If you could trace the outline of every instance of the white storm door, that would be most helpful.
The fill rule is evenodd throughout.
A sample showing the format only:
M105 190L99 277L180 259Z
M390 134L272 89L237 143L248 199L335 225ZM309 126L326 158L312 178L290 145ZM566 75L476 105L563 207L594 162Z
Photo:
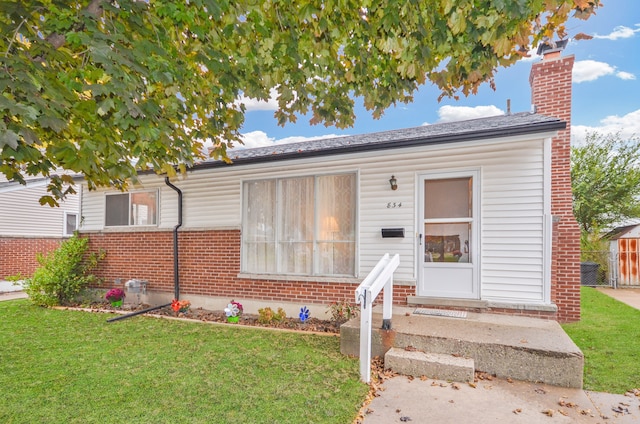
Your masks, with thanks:
M419 177L418 212L419 222L417 227L420 231L418 255L419 275L417 295L427 297L479 299L478 278L479 215L478 202L478 190L479 172L475 171L423 174Z

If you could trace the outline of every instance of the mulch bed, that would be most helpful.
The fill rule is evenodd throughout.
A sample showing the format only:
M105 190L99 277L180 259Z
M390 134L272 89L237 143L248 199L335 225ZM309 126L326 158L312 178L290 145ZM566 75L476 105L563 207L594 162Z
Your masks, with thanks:
M269 323L262 323L258 321L259 316L245 313L240 318L238 323L228 323L228 325L242 325L256 327L273 328L296 331L335 334L339 334L340 330L340 323L328 320L323 320L316 318L309 318L305 322L301 322L299 318L288 317L280 321L273 321ZM198 308L190 308L186 313L177 313L169 307L165 307L147 313L148 315L199 320L205 322L227 323L227 317L223 311L215 311ZM67 305L70 307L82 307L97 311L109 311L129 313L146 309L151 305L142 304L136 307L126 304L121 307L117 308L112 307L108 302L95 302L88 306L84 305Z

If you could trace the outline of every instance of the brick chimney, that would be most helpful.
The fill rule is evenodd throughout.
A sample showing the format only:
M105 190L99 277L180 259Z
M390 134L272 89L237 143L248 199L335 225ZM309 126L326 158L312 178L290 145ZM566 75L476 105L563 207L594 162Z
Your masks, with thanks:
M566 40L554 43L541 45L538 50L538 54L542 54L542 61L533 64L530 75L533 111L540 114L561 119L566 122L566 129L559 131L557 136L552 139L551 170L551 212L553 216L553 230L551 276L551 300L558 307L557 320L563 322L579 321L580 317L580 230L573 214L570 168L571 99L572 95L572 70L575 56L562 57L561 52L566 44Z

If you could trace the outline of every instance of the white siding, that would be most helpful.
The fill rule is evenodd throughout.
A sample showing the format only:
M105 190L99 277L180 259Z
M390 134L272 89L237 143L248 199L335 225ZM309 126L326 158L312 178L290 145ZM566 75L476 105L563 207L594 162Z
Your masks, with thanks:
M45 183L33 183L27 186L18 185L7 187L0 191L0 236L20 237L24 236L35 237L62 237L64 230L64 212L72 212L77 214L79 210L79 202L78 195L71 195L57 207L51 207L47 205L41 206L39 202L40 197L47 194Z
M203 229L241 228L242 204L241 187L244 180L341 172L358 172L358 213L358 277L364 277L384 253L400 253L401 263L395 278L399 280L415 281L417 272L415 260L417 244L416 221L417 180L419 174L434 171L479 169L481 174L481 252L480 275L482 299L513 301L543 302L543 230L544 194L543 139L520 139L489 140L480 142L448 144L283 161L234 167L230 166L193 172L172 182L184 192L184 228ZM103 230L104 192L85 192L83 196L83 230ZM160 228L172 228L177 222L176 194L165 185L160 196ZM405 229L405 238L382 239L380 229L386 227L401 227ZM142 176L144 187L164 187L164 181L155 176ZM388 180L394 174L398 182L398 189L392 192ZM394 202L402 207L386 207Z

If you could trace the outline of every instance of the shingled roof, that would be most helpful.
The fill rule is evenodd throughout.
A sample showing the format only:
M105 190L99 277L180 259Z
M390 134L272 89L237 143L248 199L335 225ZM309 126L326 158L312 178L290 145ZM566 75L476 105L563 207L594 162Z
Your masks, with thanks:
M384 150L425 145L443 144L529 134L560 130L566 128L566 123L556 118L527 112L521 113L469 120L427 125L411 128L373 133L323 139L264 147L247 149L235 149L227 152L234 165L296 159L317 156L324 156L376 150ZM196 164L193 169L230 166L221 160L211 160Z

